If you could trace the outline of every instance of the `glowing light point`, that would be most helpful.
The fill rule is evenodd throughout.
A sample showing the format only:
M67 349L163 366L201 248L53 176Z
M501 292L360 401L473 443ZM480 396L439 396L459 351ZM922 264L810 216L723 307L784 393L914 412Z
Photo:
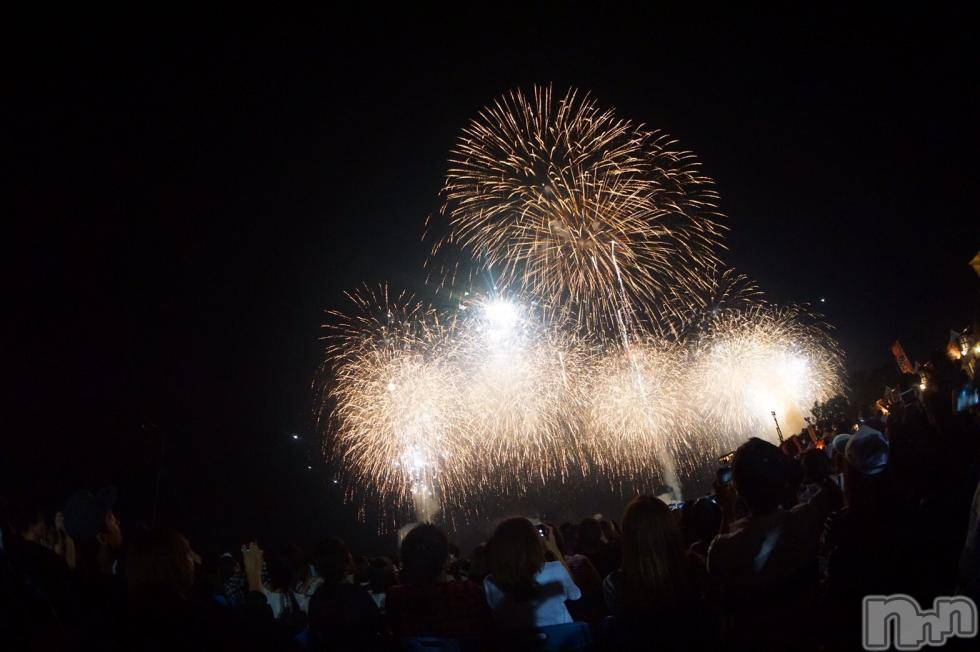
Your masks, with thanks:
M510 336L514 331L518 323L520 316L518 308L515 304L505 300L497 299L483 305L483 311L487 324L487 334L493 340L501 340Z

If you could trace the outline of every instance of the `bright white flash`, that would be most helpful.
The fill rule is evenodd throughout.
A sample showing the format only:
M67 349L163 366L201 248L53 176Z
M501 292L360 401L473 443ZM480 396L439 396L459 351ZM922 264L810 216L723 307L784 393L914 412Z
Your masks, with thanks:
M518 308L515 304L505 300L497 299L484 304L483 309L487 324L487 334L492 341L499 341L505 339L513 333L518 323L520 316Z

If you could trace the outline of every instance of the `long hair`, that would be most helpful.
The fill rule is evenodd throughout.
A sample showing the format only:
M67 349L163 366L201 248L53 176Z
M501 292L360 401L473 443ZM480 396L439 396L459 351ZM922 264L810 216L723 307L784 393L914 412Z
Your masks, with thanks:
M187 598L194 583L194 566L191 557L191 548L186 538L176 531L168 528L157 528L135 534L126 561L126 581L131 595L171 595L177 597Z
M619 603L626 608L647 608L670 604L689 595L691 586L681 533L668 507L658 498L650 496L638 496L630 502L624 513L622 529L622 560L618 580Z
M536 589L535 575L541 570L545 560L544 553L537 530L527 518L515 517L504 521L497 527L486 547L487 560L493 582L507 594L517 600L528 600L534 596Z

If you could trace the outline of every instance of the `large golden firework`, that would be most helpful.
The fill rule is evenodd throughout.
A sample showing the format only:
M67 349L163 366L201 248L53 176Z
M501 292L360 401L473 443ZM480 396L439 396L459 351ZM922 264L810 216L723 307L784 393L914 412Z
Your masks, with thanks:
M756 284L748 277L730 268L710 270L706 275L706 285L698 291L686 295L682 301L675 301L673 307L666 311L667 316L658 322L642 321L642 325L650 331L675 340L689 340L696 337L702 332L711 328L721 315L736 313L745 313L766 306L767 302Z
M517 298L488 297L470 301L466 319L460 329L461 341L458 362L465 378L464 400L470 439L475 445L473 457L484 461L477 472L483 480L480 485L519 489L531 482L539 482L552 477L565 477L571 467L580 471L589 465L578 444L581 436L577 416L583 403L583 380L589 369L592 349L570 329L563 329L543 319L539 308Z
M678 345L659 338L648 337L642 340L612 347L597 363L593 373L589 377L589 410L586 420L591 437L587 442L593 452L598 467L610 475L621 475L626 477L649 476L659 470L666 483L678 489L677 466L685 461L684 446L694 425L695 412L691 403L683 349Z
M842 390L842 355L824 325L804 309L768 306L748 278L722 267L716 256L723 231L711 180L703 175L695 158L661 133L622 119L573 90L556 100L549 88L536 87L530 95L512 91L481 111L455 144L443 193L445 201L430 263L456 251L475 258L470 276L488 273L495 291L487 296L457 278L458 264L442 268L452 307L441 313L405 295L391 297L386 288L353 292L354 313L333 313L328 325L325 406L329 409L331 454L339 461L353 493L376 493L384 507L414 505L417 517L429 520L440 506L464 514L478 497L511 493L593 472L612 480L644 483L657 476L679 495L681 474L752 436L775 437L774 412L786 434L796 432L815 401L822 401Z
M452 245L468 252L503 286L519 287L538 297L546 307L569 312L579 323L593 329L617 328L627 311L638 311L650 316L684 303L684 297L707 286L705 271L715 265L722 229L711 179L702 174L694 154L681 149L665 134L617 117L612 110L601 110L593 100L573 90L556 100L549 88L535 86L531 96L513 90L482 110L461 135L452 151L444 191L446 232L433 244L434 255Z
M776 439L775 416L785 434L799 432L815 401L824 401L843 390L843 357L836 343L816 317L800 307L781 308L758 305L747 309L723 311L708 318L692 343L690 373L691 397L695 404L705 436L726 446L734 446L752 435Z
M353 318L337 312L327 334L331 378L326 397L332 404L333 444L352 487L377 493L383 505L413 505L419 518L430 519L440 506L466 512L470 497L516 492L596 471L606 478L645 482L657 476L679 496L681 474L753 435L774 438L773 411L787 434L799 430L814 401L823 401L841 390L842 360L835 343L812 315L798 308L782 309L740 301L710 314L679 339L633 332L619 340L587 340L575 330L548 321L527 298L475 297L462 301L449 319L405 296L392 301L384 290L351 294L358 309Z
M467 431L458 424L462 410L462 380L451 362L452 326L441 321L437 312L406 295L390 298L387 288L367 289L348 295L357 308L352 316L338 312L327 326L327 353L330 376L325 398L332 403L332 444L352 484L371 489L397 504L414 503L417 512L431 518L431 506L448 498L465 501L467 486L456 473L466 465L460 458L468 449L458 441Z

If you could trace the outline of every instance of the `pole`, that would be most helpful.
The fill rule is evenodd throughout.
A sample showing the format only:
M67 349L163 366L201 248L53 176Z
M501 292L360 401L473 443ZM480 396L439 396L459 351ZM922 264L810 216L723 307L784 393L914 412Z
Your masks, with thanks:
M776 430L777 434L780 444L784 444L784 438L779 425L778 420L776 416L776 412L771 410L771 414L774 420L776 426Z

